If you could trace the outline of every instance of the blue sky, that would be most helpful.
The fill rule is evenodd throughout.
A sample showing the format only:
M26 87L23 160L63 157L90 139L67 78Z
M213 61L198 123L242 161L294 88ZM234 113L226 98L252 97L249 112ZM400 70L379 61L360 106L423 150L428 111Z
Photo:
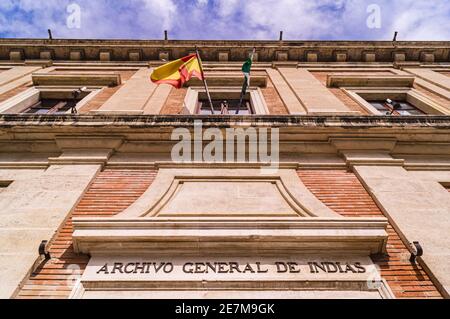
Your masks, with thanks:
M394 32L399 31L398 40L450 40L450 0L256 0L83 0L0 0L0 37L23 37L38 38L47 37L47 28L52 29L54 38L159 39L163 37L163 30L168 29L170 39L256 39L261 40L277 39L279 31L283 29L285 40L391 40Z

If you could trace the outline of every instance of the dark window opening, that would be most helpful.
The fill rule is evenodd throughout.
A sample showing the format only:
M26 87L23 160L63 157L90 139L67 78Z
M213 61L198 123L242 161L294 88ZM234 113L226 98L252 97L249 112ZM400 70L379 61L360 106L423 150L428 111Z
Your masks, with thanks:
M13 181L4 181L0 180L0 190L8 187Z
M450 194L450 182L446 183L441 183L441 184Z
M212 102L214 110L214 114L223 115L236 115L240 101L239 99L230 99L226 100L220 99L213 99ZM198 114L205 115L210 115L212 114L210 105L208 99L200 99L198 102ZM239 111L237 115L245 115L254 114L249 99L244 99L240 107L239 106Z
M41 114L61 114L65 113L75 107L79 100L80 99L41 99L40 101L32 105L22 112L24 113Z
M389 99L382 101L369 101L370 104L383 114L387 115L398 116L424 115L425 113L420 110L408 102L404 101L395 101Z

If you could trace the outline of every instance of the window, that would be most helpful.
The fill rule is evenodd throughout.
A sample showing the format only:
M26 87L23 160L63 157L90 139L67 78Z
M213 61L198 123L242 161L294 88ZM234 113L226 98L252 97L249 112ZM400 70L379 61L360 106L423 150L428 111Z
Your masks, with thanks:
M241 88L228 87L220 88L213 87L209 90L214 109L214 114L219 115L223 114L232 115L236 115L241 96ZM211 110L206 92L203 88L197 87L189 87L183 102L183 114L190 114L211 115ZM242 104L239 108L238 115L269 114L269 113L262 91L258 88L249 88L247 92L243 97Z
M366 110L369 114L380 115L405 116L434 115L446 115L448 111L447 109L415 89L405 88L348 88L343 91L353 100ZM387 103L388 99L392 102Z
M245 115L254 114L251 105L250 101L247 99L243 99L242 103L239 107L240 99L230 99L226 100L218 99L213 99L212 101L214 110L214 114L231 115ZM211 115L211 108L208 99L199 99L197 109L197 114L207 115Z
M400 116L421 115L426 114L408 102L404 101L395 101L388 99L383 101L369 101L370 104L383 114L387 115Z
M0 192L1 192L9 186L13 181L4 181L0 180Z
M75 87L32 87L27 90L14 96L0 104L0 113L11 114L23 113L28 114L59 114L76 112L81 106L84 101L84 103L90 98L98 92L98 88L89 88L83 87L79 88Z
M446 182L448 183L440 183L450 194L450 182Z
M40 99L38 102L30 106L21 113L47 114L61 114L65 113L75 107L79 100L77 99Z

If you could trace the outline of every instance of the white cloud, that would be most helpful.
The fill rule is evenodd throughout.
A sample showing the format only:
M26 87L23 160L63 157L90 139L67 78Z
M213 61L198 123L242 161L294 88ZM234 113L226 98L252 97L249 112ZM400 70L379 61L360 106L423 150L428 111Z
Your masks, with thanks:
M207 5L208 4L208 0L197 0L197 4L199 7L203 7Z
M144 0L144 6L143 11L139 10L140 16L142 20L142 23L147 23L152 20L147 20L156 18L162 19L161 24L164 29L170 29L173 25L174 20L173 20L176 15L177 11L177 7L173 0Z
M98 0L0 0L0 35L23 37L45 37L47 28L52 28L55 37L85 38L162 38L162 31L167 29L171 38L207 39L277 39L279 30L284 30L285 39L362 39L385 40L391 39L394 31L399 31L398 40L449 40L450 1L408 0L232 0L136 0L122 1ZM69 29L66 25L66 6L73 2L81 6L81 29ZM368 14L366 9L369 4L377 4L381 7L382 21L381 29L369 29L366 24Z
M447 1L417 1L407 6L406 1L402 1L404 5L398 11L398 15L395 16L390 32L399 31L399 40L415 40L419 39L434 40L450 40L450 3Z
M216 8L217 12L221 17L226 18L234 14L239 8L239 6L242 6L244 1L234 0L216 0Z

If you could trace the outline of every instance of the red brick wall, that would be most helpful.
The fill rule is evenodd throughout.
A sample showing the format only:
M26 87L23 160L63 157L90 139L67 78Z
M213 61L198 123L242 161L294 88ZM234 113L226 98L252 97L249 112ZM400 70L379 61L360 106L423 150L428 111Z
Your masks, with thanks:
M79 110L79 113L87 113L93 110L97 110L123 86L126 82L136 71L117 71L121 76L122 84L118 86L112 87L105 87ZM74 71L68 71L62 71L59 73L78 73ZM83 72L84 73L90 73L88 72ZM101 72L95 72L98 73L103 73ZM77 72L80 73L80 71Z
M122 211L139 198L152 183L156 175L157 170L132 170L106 169L97 176L77 205L73 212L63 224L50 247L51 259L41 264L26 281L16 297L20 299L41 298L67 298L72 290L74 283L71 279L81 276L89 260L89 256L74 254L72 243L72 217L99 216L112 216Z
M283 102L279 96L270 79L266 88L261 89L264 98L266 102L267 106L269 110L269 114L281 115L285 115L289 114ZM187 88L178 89L172 88L170 93L166 102L161 110L160 114L169 115L180 114L183 108L183 103L187 92Z
M264 98L266 103L269 110L269 114L278 115L285 115L289 114L284 104L279 95L272 82L268 79L267 87L261 89Z
M356 176L352 173L344 170L299 170L298 175L309 190L320 200L331 209L340 214L347 217L359 217L382 216L383 214ZM388 233L387 256L373 256L372 259L380 268L382 277L386 280L397 298L441 298L441 296L425 271L420 265L411 263L409 259L410 254L396 232L390 224L387 231Z
M74 286L70 279L82 274L89 260L88 256L74 254L72 244L72 228L71 217L76 216L112 216L120 212L139 198L146 189L150 186L156 175L157 171L153 170L130 170L106 169L98 175L81 199L71 215L61 228L50 247L52 258L39 266L36 270L27 280L16 298L67 298ZM343 170L302 170L297 172L301 179L314 195L329 207L341 215L350 217L363 216L379 216L383 214L354 174ZM389 237L387 247L387 256L373 257L374 262L381 268L382 275L388 282L395 295L399 298L440 298L441 296L424 270L420 266L408 262L409 252L393 228L389 225L388 230Z
M187 88L175 89L177 88L172 88L166 101L160 112L160 114L167 115L174 115L179 114L182 112L183 108L183 103L187 92Z

